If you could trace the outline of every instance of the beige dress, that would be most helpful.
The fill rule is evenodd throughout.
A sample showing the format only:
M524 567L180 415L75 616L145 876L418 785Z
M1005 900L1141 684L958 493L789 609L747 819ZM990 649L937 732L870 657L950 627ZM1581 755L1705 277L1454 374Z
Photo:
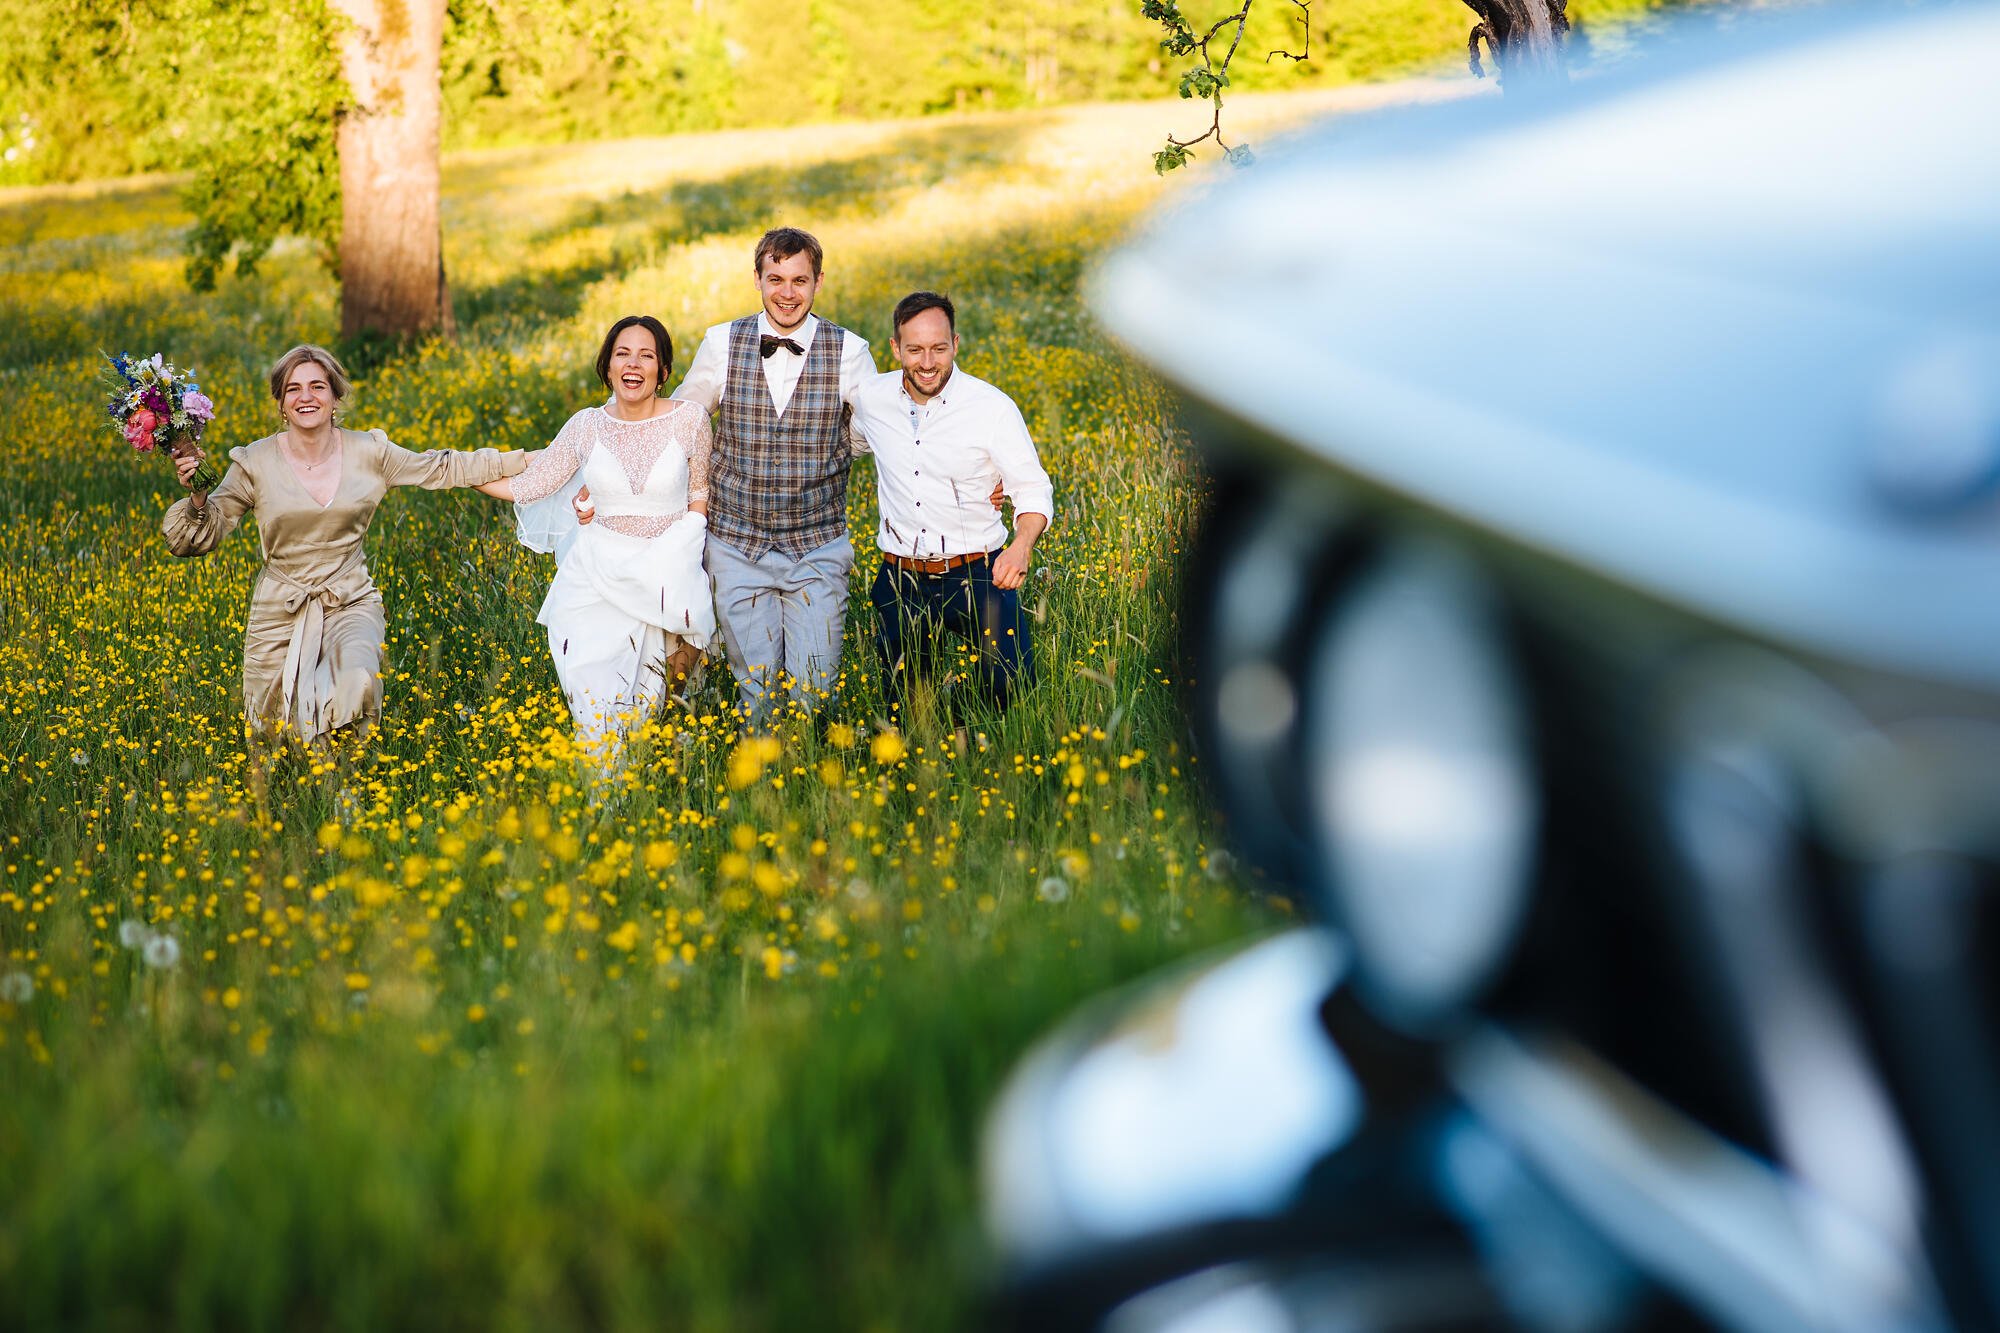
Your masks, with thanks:
M265 564L254 586L245 628L243 681L247 717L255 732L286 731L308 742L351 724L363 732L381 716L380 652L387 631L382 601L366 566L362 542L388 488L412 484L434 490L474 486L522 472L529 455L491 449L412 452L389 442L383 432L340 430L339 485L324 508L313 500L273 435L230 451L231 466L200 512L185 497L170 508L161 526L170 549L177 556L203 555L215 548L246 512L255 509Z

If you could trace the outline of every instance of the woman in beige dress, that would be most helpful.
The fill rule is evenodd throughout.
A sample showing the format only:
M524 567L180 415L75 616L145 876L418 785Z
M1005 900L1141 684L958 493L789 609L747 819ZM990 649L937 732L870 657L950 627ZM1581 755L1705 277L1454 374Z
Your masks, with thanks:
M253 589L245 630L243 681L246 711L252 732L288 734L310 744L349 727L357 738L366 734L381 714L380 652L387 633L382 601L365 564L363 541L379 504L391 486L417 485L429 489L472 487L518 474L527 466L527 454L493 449L410 451L389 442L382 431L353 431L338 426L334 411L350 385L333 354L306 344L284 354L271 373L270 386L287 429L230 451L231 465L212 493L193 491L169 509L162 526L169 548L178 557L211 552L248 511L255 509L265 563ZM192 451L176 463L186 486L200 455Z

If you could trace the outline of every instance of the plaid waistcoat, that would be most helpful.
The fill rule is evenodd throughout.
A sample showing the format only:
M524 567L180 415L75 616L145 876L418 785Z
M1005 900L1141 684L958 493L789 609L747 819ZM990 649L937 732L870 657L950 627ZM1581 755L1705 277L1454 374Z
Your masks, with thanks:
M846 490L851 458L845 435L840 369L845 330L822 319L806 355L798 382L782 416L775 410L762 367L759 318L753 314L731 324L728 366L710 464L709 532L753 560L774 549L795 560L846 533Z

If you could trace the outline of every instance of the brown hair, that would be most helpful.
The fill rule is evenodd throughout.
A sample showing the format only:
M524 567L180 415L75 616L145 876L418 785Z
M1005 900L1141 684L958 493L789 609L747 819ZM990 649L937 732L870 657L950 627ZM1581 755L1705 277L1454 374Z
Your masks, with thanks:
M929 291L916 291L907 295L898 302L892 313L892 336L900 341L900 332L905 323L927 310L940 310L946 315L949 327L955 335L955 307L949 296Z
M271 370L269 380L271 395L282 406L286 383L299 365L308 362L316 363L326 374L329 386L336 401L344 400L351 387L347 374L336 357L324 348L310 344L303 344L294 347L281 356Z
M814 277L822 275L823 250L817 239L809 233L794 227L781 227L769 230L760 239L753 257L753 270L761 279L763 263L767 258L782 262L802 252L809 254Z
M626 329L636 326L645 328L654 338L659 362L659 381L656 387L656 394L663 389L673 361L673 349L671 337L661 322L651 315L628 315L618 320L608 331L597 355L595 366L598 377L606 388L610 388L609 377L610 363L620 334Z

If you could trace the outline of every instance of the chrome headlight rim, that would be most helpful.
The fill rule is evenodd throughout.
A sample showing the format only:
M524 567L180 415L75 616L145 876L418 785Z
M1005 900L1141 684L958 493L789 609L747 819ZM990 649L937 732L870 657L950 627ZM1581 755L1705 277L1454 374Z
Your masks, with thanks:
M1539 907L1546 862L1545 825L1550 798L1543 769L1540 703L1525 649L1525 630L1502 580L1487 574L1476 545L1417 522L1374 528L1364 557L1351 562L1340 585L1322 584L1304 654L1305 706L1298 731L1299 772L1319 815L1308 829L1315 898L1355 946L1355 989L1377 1019L1406 1037L1443 1041L1463 1029L1481 1003L1502 986ZM1339 718L1339 685L1328 688L1328 675L1342 669L1328 659L1374 599L1391 587L1435 600L1433 634L1458 635L1466 657L1446 663L1462 710L1457 723L1488 730L1485 736L1431 734L1431 752L1405 755L1420 765L1409 794L1457 795L1456 814L1489 824L1498 837L1471 848L1459 871L1490 877L1473 906L1486 917L1450 976L1418 980L1420 939L1388 940L1379 908L1397 885L1365 883L1353 849L1357 805L1382 804L1353 783L1368 778L1367 766L1342 778L1329 772L1328 745L1340 746L1355 717ZM1384 807L1374 817L1409 818L1409 812ZM1375 766L1375 777L1395 777L1394 769ZM1479 808L1482 797L1502 808ZM1350 820L1346 841L1337 826ZM1413 592L1412 580L1432 585ZM1438 818L1435 804L1422 818Z

